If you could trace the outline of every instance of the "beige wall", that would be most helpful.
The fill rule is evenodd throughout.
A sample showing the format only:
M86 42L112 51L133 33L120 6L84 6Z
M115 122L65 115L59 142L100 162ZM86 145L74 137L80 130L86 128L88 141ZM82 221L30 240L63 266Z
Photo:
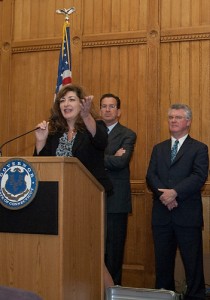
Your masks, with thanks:
M151 209L151 194L146 190L145 175L152 148L155 143L168 137L166 113L169 105L175 102L185 102L192 107L193 113L192 136L210 145L210 103L209 99L210 93L210 0L202 0L77 0L60 1L52 0L1 0L0 5L0 143L33 128L39 121L48 118L53 99L56 81L58 60L64 17L55 13L55 9L74 6L77 12L70 16L73 71L73 82L82 84L95 97L96 107L101 94L107 92L117 93L122 100L122 115L121 122L136 131L138 136L137 143L131 165L131 175L133 202L133 212L129 219L128 235L124 262L123 283L130 286L149 287L154 286L154 266L153 247L150 227ZM34 139L32 134L11 143L3 148L3 154L9 156L31 155L33 153ZM210 226L209 222L210 210L209 206L210 182L207 181L204 192L204 203L205 209L204 252L210 254Z

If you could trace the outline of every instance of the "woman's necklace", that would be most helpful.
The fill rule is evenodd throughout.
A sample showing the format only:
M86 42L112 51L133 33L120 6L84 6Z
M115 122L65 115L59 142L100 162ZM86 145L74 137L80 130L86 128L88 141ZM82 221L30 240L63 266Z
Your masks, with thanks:
M74 127L72 130L71 128L68 132L68 140L70 140L74 137L76 133L76 129Z

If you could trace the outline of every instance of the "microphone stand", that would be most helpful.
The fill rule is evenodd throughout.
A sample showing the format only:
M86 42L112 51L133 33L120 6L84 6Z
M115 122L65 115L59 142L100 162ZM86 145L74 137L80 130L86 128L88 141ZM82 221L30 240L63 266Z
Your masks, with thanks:
M36 128L29 131L13 138L7 141L0 146L0 157L2 157L2 151L1 151L4 146L9 143L17 139L30 133L34 131L35 131L41 127L36 127Z

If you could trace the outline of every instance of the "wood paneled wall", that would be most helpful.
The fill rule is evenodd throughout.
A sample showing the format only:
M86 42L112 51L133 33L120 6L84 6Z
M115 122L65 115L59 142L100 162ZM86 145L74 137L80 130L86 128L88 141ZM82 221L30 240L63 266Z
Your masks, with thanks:
M131 177L133 201L133 212L130 216L124 263L123 284L141 287L154 287L154 258L150 224L151 216L151 195L145 185L145 175L152 148L154 144L168 137L167 110L171 103L182 102L189 104L193 111L192 136L210 145L210 86L210 0L204 0L65 0L1 0L0 5L0 144L9 139L33 128L42 120L48 118L53 99L56 81L59 53L64 17L55 13L56 9L75 6L77 12L70 16L73 82L83 85L94 97L97 108L100 95L107 92L115 93L120 96L122 103L122 113L121 122L137 132L138 137L131 165ZM2 149L4 156L29 156L33 154L34 136L31 134L9 144ZM204 234L204 252L210 254L210 208L209 204L210 190L210 182L207 181L203 194L205 223Z

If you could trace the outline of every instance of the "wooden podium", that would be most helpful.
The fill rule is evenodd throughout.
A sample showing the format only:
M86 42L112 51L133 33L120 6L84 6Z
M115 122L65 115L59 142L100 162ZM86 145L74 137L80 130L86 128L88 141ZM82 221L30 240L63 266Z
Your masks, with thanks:
M0 232L0 281L1 285L21 288L33 291L40 295L45 300L95 300L104 299L103 269L104 257L104 189L98 182L76 158L50 157L22 157L33 166L37 173L39 181L44 182L58 182L58 234L52 234L21 233L5 232ZM11 158L6 157L0 157L0 165ZM34 199L28 206L32 205L36 198ZM18 210L22 211L28 207Z

